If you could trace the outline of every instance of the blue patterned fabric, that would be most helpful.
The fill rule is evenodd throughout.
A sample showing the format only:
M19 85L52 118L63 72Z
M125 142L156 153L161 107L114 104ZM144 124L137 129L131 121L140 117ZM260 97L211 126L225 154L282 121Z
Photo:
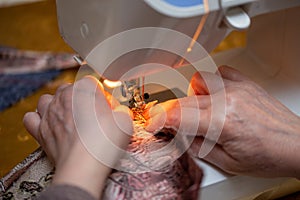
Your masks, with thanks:
M60 74L60 70L50 70L52 71L48 71L39 73L26 74L8 75L0 75L0 111L2 111L12 105L16 103L23 98L24 98L31 94L45 84L56 77Z

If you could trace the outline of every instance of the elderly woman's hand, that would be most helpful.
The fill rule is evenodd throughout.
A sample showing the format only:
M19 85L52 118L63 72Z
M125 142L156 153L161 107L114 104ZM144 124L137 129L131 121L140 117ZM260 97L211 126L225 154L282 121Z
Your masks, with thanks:
M76 82L74 85L65 85L60 87L54 96L50 95L44 95L40 98L36 112L30 112L25 115L24 120L25 127L32 136L37 140L56 167L56 172L53 181L54 184L71 184L82 188L88 191L97 198L101 196L101 189L107 176L110 172L110 167L113 167L122 155L122 149L126 149L132 130L132 122L129 113L128 108L124 106L120 106L118 102L112 98L112 96L104 91L102 85L94 78L90 77L86 77Z
M168 101L153 107L150 111L150 118L146 130L155 132L163 127L172 127L176 129L180 129L184 134L196 134L197 136L191 146L191 150L197 155L201 146L205 141L211 144L215 144L209 153L203 157L204 159L230 173L269 177L288 176L300 178L300 158L299 154L300 146L300 118L267 93L260 87L237 71L231 68L223 66L219 68L220 75L210 74L206 73L196 74L191 81L191 86L194 90L195 96L191 96L181 99ZM194 126L196 122L199 127L195 130L191 130ZM225 101L224 108L217 107ZM211 132L207 133L208 127L212 127ZM206 87L210 83L210 90ZM213 108L218 108L215 113ZM224 83L224 88L221 83L220 80ZM189 112L181 114L184 111Z

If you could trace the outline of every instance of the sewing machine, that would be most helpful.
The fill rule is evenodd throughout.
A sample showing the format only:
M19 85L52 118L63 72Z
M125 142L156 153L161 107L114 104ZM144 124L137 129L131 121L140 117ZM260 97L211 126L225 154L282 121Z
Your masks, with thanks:
M76 59L81 64L87 63L100 74L101 79L120 88L120 90L115 90L114 96L122 100L140 102L133 99L137 97L144 97L144 90L151 95L160 93L168 87L177 88L176 98L184 95L188 87L188 83L177 84L171 72L175 69L179 73L187 80L199 69L214 72L217 65L226 64L236 67L258 83L298 115L300 115L299 101L300 97L300 70L299 66L300 43L298 38L300 34L300 0L168 0L131 0L130 2L122 0L57 0L57 10L60 32L64 39L79 55ZM274 179L266 179L238 176L230 176L211 166L206 163L199 161L199 165L204 169L205 176L201 188L201 199L248 199L259 198L258 195L267 195L261 193L267 191L270 196L273 191L279 191L280 186L290 188L284 192L292 192L300 187L295 180L282 178ZM211 59L206 52L210 52L233 30L248 30L248 42L247 47L232 50L215 55ZM164 87L157 87L153 85L142 87L145 83L145 79L150 83L163 83ZM146 27L161 27L156 29ZM200 48L195 42L201 44Z

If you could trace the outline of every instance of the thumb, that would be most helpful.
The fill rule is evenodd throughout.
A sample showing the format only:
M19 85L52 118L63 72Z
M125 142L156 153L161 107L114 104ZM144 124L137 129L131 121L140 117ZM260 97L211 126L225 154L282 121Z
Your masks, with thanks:
M218 72L223 78L233 81L237 81L237 82L246 80L250 80L250 79L237 70L231 67L223 65L218 68Z
M81 141L89 153L95 158L103 164L111 168L114 168L117 161L125 152L129 139L129 137L132 133L132 123L129 114L123 111L116 109L116 111L112 111L105 95L99 87L98 81L90 76L75 83L73 93L73 114L77 131Z
M157 113L148 120L145 129L146 131L154 133L158 133L161 129L166 128L170 128L185 135L193 136L198 135L205 135L209 125L210 121L210 111L192 107L176 107L166 112Z
M122 105L120 105L113 110L113 119L112 119L115 123L115 124L121 132L125 134L129 137L133 134L133 125L132 116L133 114L131 110L126 106Z
M191 80L190 85L188 89L188 94L189 96L194 95L206 95L213 94L220 90L224 88L224 83L223 78L215 74L207 72L198 72L194 74Z

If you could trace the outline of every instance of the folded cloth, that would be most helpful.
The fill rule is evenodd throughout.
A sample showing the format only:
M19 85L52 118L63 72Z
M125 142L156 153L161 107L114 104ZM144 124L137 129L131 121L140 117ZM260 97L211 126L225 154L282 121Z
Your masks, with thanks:
M12 47L0 46L0 111L12 105L21 99L29 95L36 90L54 78L59 74L61 69L65 69L75 67L79 66L78 65L73 58L74 54L62 53L43 52L24 50L20 50Z
M58 70L61 69L65 69L69 68L78 67L77 62L73 58L75 54L63 53L44 52L25 50L20 50L12 47L0 46L0 74L16 74L33 73L37 73L54 69Z
M31 94L45 84L60 74L60 70L52 70L50 71L31 74L21 74L11 75L13 74L0 75L0 111L4 111L3 110L19 101L21 99L26 97Z

